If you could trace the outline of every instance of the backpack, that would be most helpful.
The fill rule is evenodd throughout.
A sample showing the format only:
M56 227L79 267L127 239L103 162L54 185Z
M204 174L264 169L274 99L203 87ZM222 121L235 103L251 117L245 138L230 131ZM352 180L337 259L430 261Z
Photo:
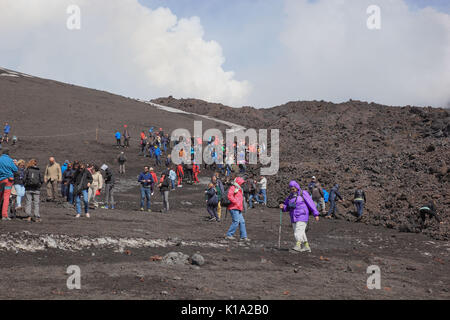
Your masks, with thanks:
M329 200L329 193L324 189L323 188L324 200L326 204Z
M231 202L228 198L228 193L230 188L227 188L221 196L221 207L228 207L231 203Z
M25 175L24 186L27 188L40 188L41 186L40 172L39 170L30 168L31 169L28 169Z
M119 157L119 161L121 162L125 162L125 155L123 154L122 153Z

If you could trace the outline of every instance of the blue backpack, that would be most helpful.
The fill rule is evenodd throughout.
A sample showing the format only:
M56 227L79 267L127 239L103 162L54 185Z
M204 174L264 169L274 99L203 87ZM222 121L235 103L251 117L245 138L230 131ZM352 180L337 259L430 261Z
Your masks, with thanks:
M323 188L324 199L325 203L327 203L329 199L329 193L324 189Z

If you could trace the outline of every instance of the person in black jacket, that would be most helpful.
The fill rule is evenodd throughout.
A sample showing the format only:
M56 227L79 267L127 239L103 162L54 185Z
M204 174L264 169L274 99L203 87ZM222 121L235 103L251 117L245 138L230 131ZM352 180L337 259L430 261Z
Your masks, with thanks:
M208 188L205 192L206 196L206 198L207 210L210 216L209 222L217 221L220 222L220 219L217 213L218 202L218 198L215 186L213 183L209 183Z
M359 188L355 191L354 198L354 204L356 208L358 216L357 221L360 221L362 218L363 213L364 205L366 201L366 196L364 190L363 190L360 188Z
M26 190L25 194L27 202L26 204L25 211L28 217L24 220L30 222L33 220L36 222L41 222L40 211L39 213L40 195L40 190L44 180L43 176L40 170L37 165L37 160L33 159L28 162L27 167L24 173L24 185ZM34 207L34 217L32 220L32 207L32 203Z
M67 168L64 172L62 176L62 180L61 185L62 183L61 191L62 189L62 194L63 198L66 198L70 203L69 198L69 194L70 184L74 171L71 163L69 163L67 164Z
M336 218L338 218L338 212L336 204L336 200L340 199L339 200L340 203L341 201L342 203L343 199L339 192L339 185L337 184L336 183L332 189L331 189L329 197L330 207L330 208L326 217L327 219L331 219L332 216Z
M90 218L89 211L88 195L88 191L90 186L93 181L93 178L91 174L87 169L85 164L80 163L78 170L74 174L73 178L74 184L74 192L76 207L76 211L77 213L76 218L79 218L81 215L81 195L83 198L84 206L84 210L87 218Z
M162 174L160 182L158 186L159 186L164 206L160 213L168 213L169 211L169 200L170 180L169 176L170 168L169 166Z

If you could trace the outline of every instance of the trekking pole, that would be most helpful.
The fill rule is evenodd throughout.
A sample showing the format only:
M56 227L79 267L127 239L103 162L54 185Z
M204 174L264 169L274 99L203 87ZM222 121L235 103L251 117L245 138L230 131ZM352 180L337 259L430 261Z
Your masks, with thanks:
M279 230L278 245L279 251L281 248L281 238L282 222L282 214L283 212L280 208L280 219Z

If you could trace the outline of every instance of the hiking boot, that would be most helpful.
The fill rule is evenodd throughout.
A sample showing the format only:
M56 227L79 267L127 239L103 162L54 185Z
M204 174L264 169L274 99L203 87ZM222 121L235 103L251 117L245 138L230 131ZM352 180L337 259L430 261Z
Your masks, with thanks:
M216 221L216 218L211 218L207 221L210 222Z
M250 241L251 240L247 238L243 238L239 240L242 242L249 243Z
M142 212L146 210L144 208L140 208L141 213Z
M300 251L303 252L309 252L310 254L311 250L308 242L305 242L302 247Z
M150 209L147 210L148 213L152 213L152 210Z
M2 217L2 220L5 221L9 221L12 219L8 217Z
M235 237L233 236L226 236L225 239L228 240L235 240Z
M88 213L86 213L86 218L90 218L90 214Z
M216 219L216 222L221 222L221 219Z
M299 240L294 247L292 249L293 251L300 252L302 251L302 244Z
M81 216L82 215L78 214L74 217L76 218L80 218Z

